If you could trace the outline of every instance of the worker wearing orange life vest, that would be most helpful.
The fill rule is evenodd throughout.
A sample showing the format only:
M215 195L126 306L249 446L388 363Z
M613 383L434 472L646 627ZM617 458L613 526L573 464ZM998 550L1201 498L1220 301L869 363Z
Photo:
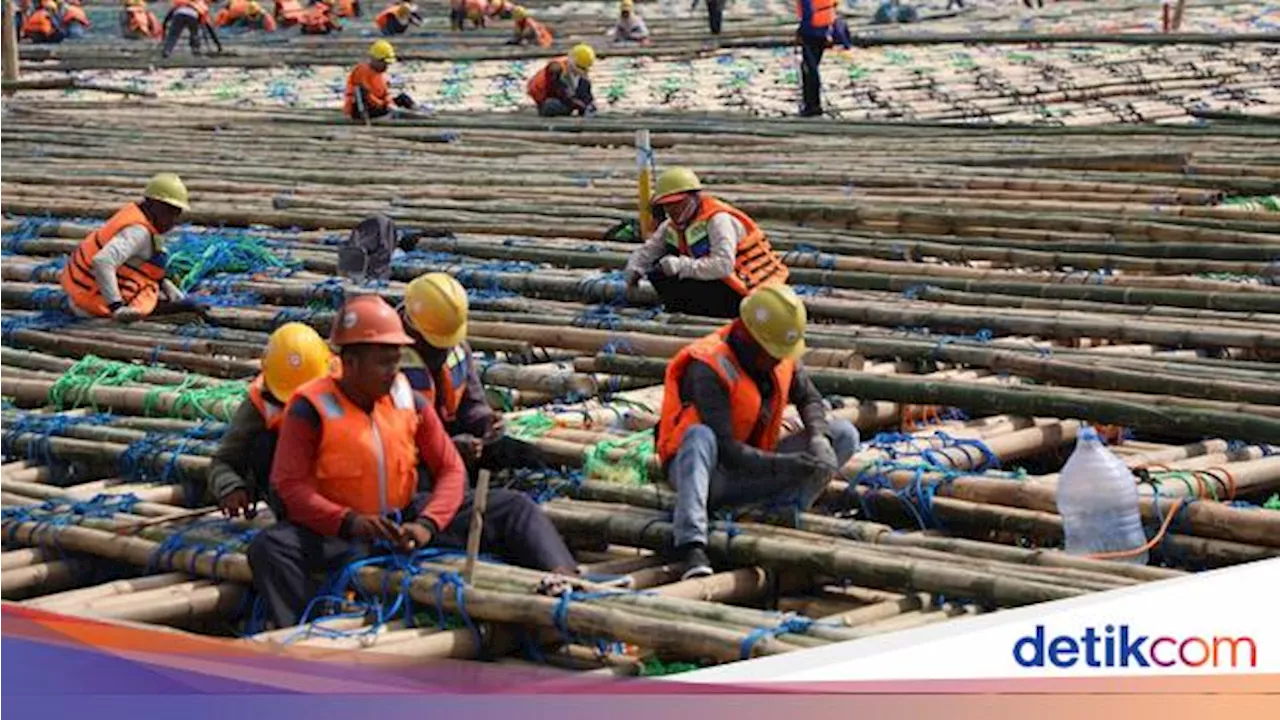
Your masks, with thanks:
M336 314L329 342L340 351L341 375L321 377L297 388L286 407L271 471L271 486L282 504L287 518L257 534L247 551L255 588L266 604L268 615L279 628L296 624L316 590L311 573L338 567L375 550L409 552L432 546L458 547L465 544L471 513L463 464L432 405L398 371L402 348L411 344L396 311L377 295L352 297ZM514 490L490 490L481 541L482 550L523 566L576 575L576 564L554 527L532 500Z
M858 448L858 432L848 420L827 420L825 404L798 359L805 350L806 307L788 286L775 284L761 287L741 302L741 317L712 334L685 347L668 363L656 445L668 481L677 493L673 517L675 546L686 565L684 579L712 574L706 554L709 509L767 502L804 512ZM784 411L789 403L796 406L804 427L803 431L781 440Z
M142 319L154 311L162 296L171 301L181 300L184 294L165 277L164 234L174 227L181 213L189 209L189 193L177 175L162 172L148 181L142 202L127 204L100 227L89 234L71 255L60 277L60 284L66 292L73 312L81 316L111 317L117 321L130 322Z
M458 31L464 30L466 23L470 22L472 28L483 28L486 23L485 0L450 0L450 21L451 29Z
M218 13L215 23L220 27L234 27L252 30L260 30L266 32L274 32L278 27L274 18L266 13L256 0L245 2L239 2L233 3Z
M596 57L594 49L587 44L579 44L570 49L569 55L551 60L529 80L526 87L527 93L534 102L540 116L593 115L596 109L589 74L590 69L594 64Z
M79 0L67 0L61 12L61 23L69 39L82 38L86 31L93 26L85 11L80 5Z
M67 36L66 29L63 25L57 11L57 3L53 0L45 0L40 7L27 15L20 25L19 39L30 40L37 44L53 44L62 42Z
M162 38L162 26L160 20L148 10L144 0L128 0L125 8L120 14L119 20L122 37L126 39L149 39L158 40Z
M515 5L507 0L489 0L484 11L487 18L492 19L511 19L514 11Z
M390 64L396 60L394 46L384 38L371 43L368 61L358 64L348 76L344 108L345 115L352 120L369 120L393 113L393 105L412 110L416 103L404 92L391 99L385 74Z
M194 56L200 54L202 38L206 36L213 41L219 54L223 48L209 13L208 4L203 0L174 0L162 23L164 39L162 49L162 57L168 58L184 32L188 34L189 45Z
M352 18L361 16L361 6L359 0L335 0L335 6L334 10L337 17L341 17Z
M802 103L800 112L801 116L822 116L821 87L819 67L837 19L837 0L796 0L796 10L799 23L797 31L802 53L801 77L802 81Z
M299 19L300 32L304 35L326 35L343 30L342 26L337 22L333 12L333 6L326 2L320 1L315 3L302 14Z
M643 277L648 277L668 311L726 318L737 317L740 301L758 286L787 282L788 271L781 258L771 247L762 230L747 214L705 192L696 174L687 168L672 167L658 177L653 203L667 215L653 235L631 254L626 267L628 285L633 286Z
M283 508L269 490L270 471L287 402L298 388L331 372L332 355L326 343L313 328L293 321L278 328L269 337L262 359L262 372L250 383L248 396L236 410L211 461L208 474L208 491L228 517L255 516L258 501L266 501L278 520L284 519Z
M290 27L298 24L306 11L299 0L275 0L273 11L273 16L279 27Z
M543 23L535 19L527 9L522 6L517 6L512 10L513 26L513 37L507 41L507 44L516 45L536 45L540 47L551 47L554 42L553 32Z
M465 289L447 273L429 273L416 278L406 289L402 319L414 344L405 350L401 367L411 385L431 399L474 480L480 468L495 470L519 467L543 468L547 465L544 455L536 446L505 435L503 416L488 405L479 369L467 341L468 300Z
M416 5L406 0L402 0L385 9L375 17L375 24L383 36L403 34L413 25L421 25L423 20Z

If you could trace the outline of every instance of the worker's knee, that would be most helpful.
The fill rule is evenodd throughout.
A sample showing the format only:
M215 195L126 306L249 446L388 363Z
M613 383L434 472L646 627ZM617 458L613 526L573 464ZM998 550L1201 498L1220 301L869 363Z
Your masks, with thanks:
M858 450L860 443L860 434L856 427L849 421L844 419L834 419L829 422L828 434L840 465L843 466Z
M533 500L523 493L503 488L489 490L488 506L496 509L501 508L504 514L508 516L513 522L536 515L542 511Z
M694 424L686 429L682 438L680 449L675 459L675 464L679 470L684 471L688 466L690 462L710 469L715 466L718 461L718 442L715 434L708 426L701 424Z
M269 568L299 556L300 552L296 528L287 523L279 523L256 533L247 550L247 555L251 568Z

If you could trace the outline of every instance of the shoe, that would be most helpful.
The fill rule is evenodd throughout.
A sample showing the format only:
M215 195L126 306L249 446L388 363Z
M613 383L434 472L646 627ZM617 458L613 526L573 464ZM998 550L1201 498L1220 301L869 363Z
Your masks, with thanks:
M684 563L686 568L680 580L687 580L712 575L714 571L706 554L704 547L700 545L688 545L684 551Z

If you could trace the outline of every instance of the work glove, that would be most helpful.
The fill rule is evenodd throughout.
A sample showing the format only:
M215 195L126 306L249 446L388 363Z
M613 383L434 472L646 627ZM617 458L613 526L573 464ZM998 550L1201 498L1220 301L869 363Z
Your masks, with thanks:
M659 259L658 266L662 273L669 278L679 278L680 258L674 255L666 255Z
M113 320L123 323L132 323L142 320L144 317L143 313L134 307L128 305L124 305L112 311L112 316Z
M405 93L401 93L394 98L393 102L399 107L407 109L414 109L416 105L412 98Z
M808 452L818 460L830 467L832 473L838 472L839 468L838 459L833 446L829 439L824 434L819 434L810 439Z

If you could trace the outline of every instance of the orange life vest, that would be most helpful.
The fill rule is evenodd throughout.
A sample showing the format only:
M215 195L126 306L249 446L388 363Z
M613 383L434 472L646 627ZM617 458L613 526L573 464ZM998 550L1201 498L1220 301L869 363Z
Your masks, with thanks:
M559 75L562 79L567 71L568 59L566 55L550 61L532 77L528 81L526 87L527 94L534 100L535 104L540 105L551 96L551 83L555 81L552 77L552 66L556 65L561 69Z
M43 37L47 37L53 35L55 28L52 18L47 11L41 8L27 16L22 25L20 33L22 38Z
M664 394L657 436L657 449L662 462L666 463L679 451L685 431L691 426L702 422L697 406L683 403L680 392L683 376L690 362L699 360L718 375L732 401L732 433L734 439L765 451L775 451L779 439L783 417L795 368L795 360L782 360L773 369L773 392L766 424L761 425L762 396L758 387L741 365L726 341L732 323L682 349L669 363L664 380Z
M126 29L126 36L143 36L159 39L161 32L161 24L154 14L148 11L144 5L130 5L124 9L127 16Z
M338 17L356 17L359 3L358 0L336 0L335 13Z
M536 39L537 45L541 47L550 47L554 41L553 35L549 28L534 18L527 17L516 21L515 26L518 35L522 38L532 32Z
M756 287L773 283L785 283L790 273L781 258L772 248L759 226L745 212L703 193L697 214L684 231L679 230L668 221L663 239L673 250L684 256L703 257L710 251L710 239L708 233L708 223L712 216L718 213L728 213L746 228L746 235L737 243L734 272L725 278L724 282L745 297Z
M321 420L321 435L314 468L317 491L327 499L361 514L381 514L401 509L409 504L418 482L417 466L419 461L416 440L419 418L411 388L403 375L398 375L390 393L377 401L371 413L367 413L351 402L341 391L333 377L324 377L304 385L295 394L306 399L316 408Z
M101 294L92 266L93 259L119 232L131 225L143 225L151 235L154 248L155 238L160 234L137 205L131 202L115 214L100 228L88 234L72 254L60 277L60 283L72 303L84 311L97 316L108 317L111 312ZM136 267L129 264L122 265L115 269L122 302L149 316L158 303L161 280L165 277L163 258L154 257Z
M815 28L829 27L835 23L836 18L837 0L811 0L812 6L811 26ZM796 0L796 7L797 19L803 20L803 0Z
M172 7L175 9L188 6L195 10L199 19L203 23L208 23L210 22L208 5L202 0L173 0Z
M274 14L276 19L288 25L298 23L305 12L299 0L276 0L274 10Z
M73 5L68 5L62 15L62 22L64 26L69 26L74 23L78 23L82 25L86 28L90 28L91 24L83 8Z
M449 350L443 365L433 373L419 352L412 348L406 348L402 354L401 371L408 378L413 389L423 394L434 407L442 421L447 424L455 420L469 381L471 369L466 348L460 345Z
M370 110L377 109L384 109L390 106L389 90L385 74L374 70L366 61L356 65L348 77L344 105L344 112L348 118L358 119L357 96L357 90L364 90L364 100Z
M299 22L302 34L323 34L329 29L337 26L331 14L331 7L324 3L317 3L301 15Z
M248 397L261 416L268 431L274 432L278 431L284 416L285 406L272 396L266 388L263 374L259 374L250 384L248 390Z
M375 17L375 24L380 30L384 30L393 17L403 26L407 26L410 14L407 7L401 4L397 4L389 7L384 10Z

